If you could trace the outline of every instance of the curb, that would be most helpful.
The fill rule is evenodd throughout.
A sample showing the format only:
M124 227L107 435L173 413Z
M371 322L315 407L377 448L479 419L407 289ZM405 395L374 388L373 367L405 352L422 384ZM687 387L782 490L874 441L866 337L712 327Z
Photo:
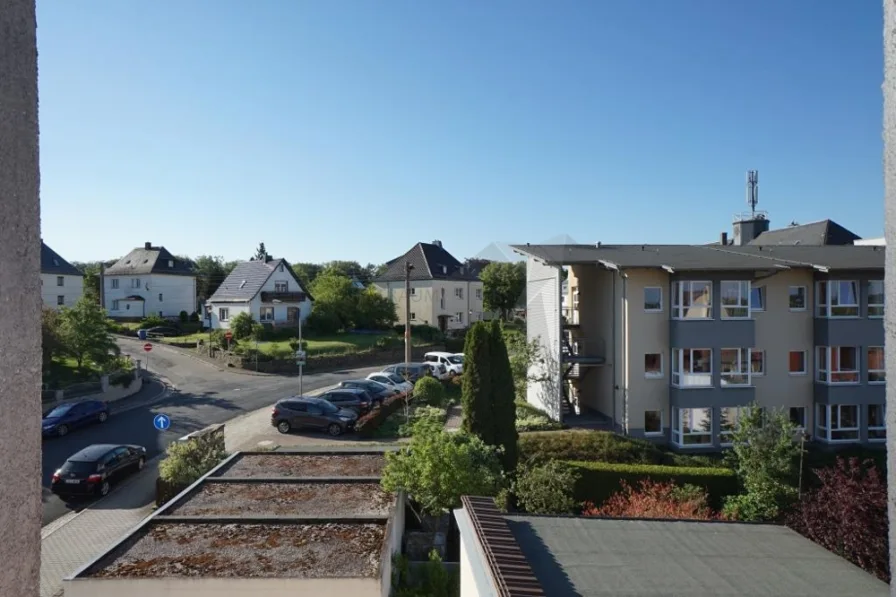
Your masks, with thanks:
M113 415L117 415L125 413L135 409L153 405L155 403L162 400L170 394L172 390L176 390L176 387L167 383L160 378L158 378L158 382L161 384L162 388L160 392L154 396L138 403L127 405L116 409L112 409L111 412Z

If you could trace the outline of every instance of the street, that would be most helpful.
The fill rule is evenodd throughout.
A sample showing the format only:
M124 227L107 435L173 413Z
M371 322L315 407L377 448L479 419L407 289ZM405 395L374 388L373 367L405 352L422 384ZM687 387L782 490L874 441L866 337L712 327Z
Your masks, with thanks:
M65 437L48 439L43 442L42 469L42 484L44 488L43 526L74 510L90 505L88 500L68 505L48 491L52 474L69 456L94 443L129 443L145 446L149 459L163 452L168 444L178 438L211 424L221 423L250 411L271 405L279 399L298 392L298 378L234 373L219 369L167 347L156 344L150 355L150 371L171 384L171 391L157 402L137 407L117 415L113 413L106 422L75 430ZM355 371L342 371L304 376L304 392L333 385L342 380L363 377L379 368L369 368ZM146 354L142 349L144 342L121 339L118 343L123 353L145 362ZM161 413L170 417L171 425L165 432L154 429L153 418Z

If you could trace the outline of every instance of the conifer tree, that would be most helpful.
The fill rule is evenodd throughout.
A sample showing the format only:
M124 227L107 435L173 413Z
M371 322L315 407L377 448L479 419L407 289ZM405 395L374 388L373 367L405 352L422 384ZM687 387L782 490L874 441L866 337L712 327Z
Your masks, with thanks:
M492 384L490 351L491 345L488 324L484 322L476 322L467 333L464 352L464 371L462 389L462 429L467 433L478 436L488 445L496 445L492 419L491 390Z
M516 428L515 388L507 348L504 337L502 323L497 320L492 320L490 327L490 365L492 376L491 393L492 419L494 431L495 445L503 447L501 458L505 472L515 471L518 457L517 450L518 434Z

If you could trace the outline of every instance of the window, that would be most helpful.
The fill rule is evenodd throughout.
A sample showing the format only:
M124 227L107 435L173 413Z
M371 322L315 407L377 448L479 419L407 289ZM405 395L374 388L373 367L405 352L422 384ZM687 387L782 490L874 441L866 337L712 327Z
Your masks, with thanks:
M443 310L445 309L445 289L441 287L440 292L440 309Z
M410 313L410 318L412 321L416 320L416 314L413 312Z
M816 366L817 372L816 381L832 384L847 383L857 383L859 379L858 352L856 347L823 347L817 347Z
M750 300L750 307L751 311L765 311L765 287L751 287Z
M274 307L260 307L260 314L259 321L274 321Z
M855 441L859 439L859 418L857 405L830 405L818 404L816 415L817 436L823 441L830 442L842 442Z
M644 290L644 310L648 312L661 312L663 308L662 303L662 287L646 287Z
M279 272L283 272L284 270L284 265L282 264L280 264L278 268Z
M886 436L885 405L868 405L868 441L886 441Z
M879 318L884 316L884 305L885 301L884 288L884 284L882 280L873 280L867 282L868 312L868 317L875 318Z
M287 307L287 321L293 322L298 321L299 317L299 307Z
M884 355L884 347L868 347L867 352L867 358L868 374L867 381L870 383L882 383L886 382L886 367Z
M219 321L228 321L229 319L229 308L219 308Z
M859 313L857 282L853 281L843 281L831 280L818 282L816 293L816 316L825 318L850 317L857 317Z
M672 365L672 385L682 387L712 387L712 349L672 349L673 360Z
M134 289L139 289L141 286L141 282L140 278L135 278L131 279L131 288Z
M57 276L57 286L62 287L64 286L64 276Z
M411 289L410 287L410 294L411 296L415 296L416 294L416 288L412 287Z
M790 311L805 311L807 307L807 286L789 286L789 307Z
M663 357L662 353L647 353L645 356L645 378L663 378Z
M120 310L120 304L119 300L113 300L111 310L116 311Z
M164 294L160 293L158 295L158 300L159 302L163 302L163 295Z
M173 268L174 266L174 262L173 260L169 260L168 262L168 266L169 268Z
M741 420L749 414L749 407L722 407L720 410L720 431L719 436L721 445L730 445L733 440L732 434L739 428Z
M475 288L475 298L478 300L482 300L482 290L481 288L477 288L476 290Z
M111 288L114 289L118 289L119 287L119 279L116 278L111 280Z
M788 360L788 370L790 375L805 375L807 372L807 351L789 351Z
M749 386L751 382L750 363L750 349L747 348L721 349L721 384L723 387L728 386Z
M275 281L275 292L288 292L288 281Z
M799 430L805 430L806 426L806 407L789 407L789 421Z
M752 349L750 351L750 367L751 375L757 375L761 376L765 374L765 354L764 350Z
M672 317L676 319L712 319L712 283L707 281L681 281L673 283Z
M58 295L57 298L57 305L59 306L63 306L65 303L65 299L64 295Z
M689 409L673 409L674 418L672 432L673 442L681 446L707 446L712 444L712 416L710 408L693 408Z
M455 314L455 320L460 323L463 323L464 320L462 312L458 312L456 313Z
M455 297L459 299L463 299L464 295L464 289L461 287L456 287L455 290Z
M750 314L750 281L721 281L721 317L724 319L742 319L749 318Z
M662 411L658 410L647 410L644 415L644 431L645 435L658 435L662 434Z

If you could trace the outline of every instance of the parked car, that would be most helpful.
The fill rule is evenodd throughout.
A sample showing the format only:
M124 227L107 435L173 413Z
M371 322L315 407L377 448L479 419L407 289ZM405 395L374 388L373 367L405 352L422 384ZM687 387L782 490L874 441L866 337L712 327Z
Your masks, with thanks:
M175 327L163 326L158 326L142 330L138 330L138 335L140 331L145 331L146 336L150 338L155 337L176 337L182 335L182 331Z
M435 378L439 380L444 380L449 379L447 368L443 365L439 363L431 362L426 362L423 364L430 369L431 375Z
M372 373L367 376L367 379L383 384L383 385L394 389L401 393L410 392L413 388L413 384L412 384L400 376L394 373L382 372L378 372L376 373Z
M317 398L296 396L278 401L273 408L271 416L271 423L279 432L284 434L289 433L292 429L309 428L324 430L331 436L338 436L354 428L358 415L353 410L341 409L330 402Z
M459 357L455 354L444 352L429 352L424 355L424 361L441 364L445 367L448 377L452 377L463 374L463 354Z
M113 485L132 473L142 470L146 461L146 448L137 445L96 444L87 447L68 458L64 464L52 475L51 490L54 494L64 497L95 495L106 496Z
M82 400L57 406L44 415L42 422L42 436L65 436L73 429L96 422L105 422L108 418L109 412L107 403L99 400Z
M425 363L411 363L407 365L401 363L384 367L383 372L393 373L405 379L413 384L418 380L427 374L428 371L432 371L431 367Z
M364 414L370 410L373 406L374 399L366 390L358 388L337 388L325 392L316 396L318 398L329 402L342 409L350 409L359 414Z
M387 397L401 393L399 389L387 386L374 380L366 379L358 379L354 380L348 380L340 382L339 388L355 388L367 391L371 396L375 405L381 404Z

